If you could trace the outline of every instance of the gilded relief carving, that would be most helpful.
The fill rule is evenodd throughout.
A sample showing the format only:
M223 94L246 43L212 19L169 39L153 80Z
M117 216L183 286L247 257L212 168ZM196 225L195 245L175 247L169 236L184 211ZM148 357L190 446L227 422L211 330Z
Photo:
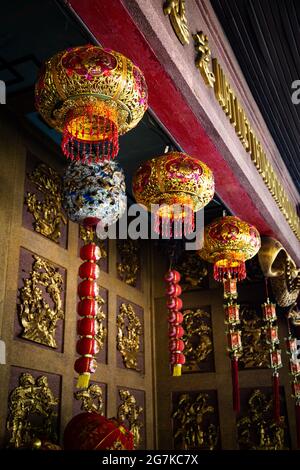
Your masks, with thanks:
M183 256L176 265L175 269L179 271L181 275L181 286L184 291L192 290L201 288L206 287L206 282L208 279L208 272L207 265L200 257L193 253L186 251Z
M219 428L211 421L210 416L216 413L215 408L209 402L209 395L205 393L200 393L193 399L188 393L184 393L179 398L177 408L172 415L174 422L174 432L173 436L175 443L175 448L186 450L198 449L207 450L213 450L217 447L219 438Z
M105 313L103 311L102 307L105 302L103 298L99 295L97 298L98 306L98 310L95 318L96 324L96 328L95 339L97 339L99 346L100 351L102 350L104 346L104 342L107 334L107 330L104 326L104 321L106 317Z
M28 277L23 280L23 286L19 291L18 317L23 328L22 338L55 348L57 347L55 336L56 332L57 322L65 317L62 306L62 300L63 278L58 269L46 260L36 255L33 255L34 260L31 271ZM52 306L47 302L46 293L51 300Z
M16 448L25 447L30 447L35 439L44 438L50 441L55 441L57 438L54 428L54 420L57 415L55 410L59 400L55 398L48 384L48 380L46 376L41 376L36 379L29 373L22 373L19 378L19 386L12 390L9 397L8 408L7 428L10 437L9 442L9 446ZM37 415L41 417L38 425L34 425L31 421L31 417L36 417Z
M118 316L117 317L117 347L122 356L125 367L129 369L133 369L139 372L138 365L138 359L137 355L140 350L140 336L142 333L142 326L140 321L131 304L122 303L120 307Z
M243 349L239 361L240 366L245 369L250 368L267 368L269 364L269 347L267 347L265 326L261 316L256 311L256 310L247 304L242 304L240 307L241 329L242 333L242 345Z
M189 31L188 24L186 16L185 0L167 0L164 5L164 14L169 16L171 23L176 35L181 43L184 45L189 43Z
M196 309L185 309L183 312L183 326L185 333L184 339L185 345L184 353L186 358L186 363L184 367L191 371L199 371L199 364L203 361L212 353L213 349L211 321L211 314L197 307Z
M206 85L212 87L214 87L215 78L214 74L211 70L211 52L208 40L208 36L201 31L193 35L194 44L197 54L195 61L196 68L199 70Z
M104 416L104 409L103 395L102 390L100 386L96 384L90 384L87 389L74 392L74 399L81 401L81 410L88 412L92 412L97 413Z
M61 236L61 225L67 223L67 220L62 210L61 179L57 172L43 163L40 163L37 167L29 176L30 181L34 183L37 189L42 192L44 196L44 200L40 201L35 193L27 193L25 199L25 203L29 212L34 216L34 230L55 242L58 243Z
M118 275L121 280L127 284L131 286L136 287L139 273L141 268L140 263L140 254L139 243L135 240L128 239L124 240L118 240L117 245L118 253L121 261L117 264L117 269Z
M261 390L257 389L251 395L248 401L247 415L239 419L237 423L238 441L240 449L257 450L287 450L286 441L286 425L284 416L280 416L280 424L276 424L273 419L272 410L273 412L273 402L272 398L268 398Z
M141 441L141 428L143 427L143 423L141 421L140 416L143 411L143 408L137 404L136 399L133 394L131 394L129 390L123 389L118 391L122 402L119 406L117 416L119 421L123 422L127 421L128 425L128 429L132 432L134 440L134 448L136 449L139 445Z
M95 236L95 230L87 227L82 226L84 225L79 225L79 236L82 241L86 244L91 242L95 242L99 248L100 250L100 258L107 258L107 250L105 245L104 240L101 240L96 237ZM96 240L94 239L97 238Z

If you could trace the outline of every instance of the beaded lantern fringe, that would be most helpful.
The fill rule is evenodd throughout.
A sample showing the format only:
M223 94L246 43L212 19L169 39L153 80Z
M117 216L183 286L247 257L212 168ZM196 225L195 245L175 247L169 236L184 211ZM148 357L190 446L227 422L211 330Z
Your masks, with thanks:
M239 266L230 267L218 266L217 263L214 266L214 279L219 282L221 282L225 279L229 278L234 279L241 281L246 278L246 269L245 262L240 261L238 265Z
M182 206L180 211L176 210L176 213L173 210L171 205L170 208L163 211L163 215L158 211L155 213L154 230L157 234L160 234L164 237L170 238L174 235L176 237L181 237L183 231L185 236L193 232L195 227L194 214L193 208L190 206Z
M93 161L97 163L102 160L108 160L116 157L119 151L118 132L118 127L109 108L105 109L101 114L95 114L95 110L91 107L86 107L83 112L79 115L71 111L68 114L64 128L61 147L64 154L67 158L85 163L90 163L91 159L90 155L94 155Z

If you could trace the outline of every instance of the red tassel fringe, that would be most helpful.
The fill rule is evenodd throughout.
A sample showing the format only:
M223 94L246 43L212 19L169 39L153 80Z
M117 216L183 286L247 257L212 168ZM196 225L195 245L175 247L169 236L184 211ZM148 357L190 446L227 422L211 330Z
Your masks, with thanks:
M214 266L214 279L219 282L221 282L225 279L231 278L236 280L241 281L246 278L246 270L245 263L243 262L239 262L239 265L235 267L219 267L216 263Z
M233 408L236 413L240 413L240 393L239 386L238 365L238 358L234 356L231 360L231 364L232 382L232 390L233 404Z

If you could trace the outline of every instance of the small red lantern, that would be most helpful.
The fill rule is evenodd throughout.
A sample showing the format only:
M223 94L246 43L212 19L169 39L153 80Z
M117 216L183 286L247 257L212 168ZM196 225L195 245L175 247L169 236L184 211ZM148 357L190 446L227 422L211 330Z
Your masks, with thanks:
M269 299L267 299L267 302L263 304L262 303L262 307L263 317L265 321L275 321L277 317L276 316L276 305L270 302L269 303Z
M100 270L98 265L94 262L90 261L87 261L81 265L79 269L79 275L81 279L85 279L94 280L98 278L100 273Z
M94 243L89 243L81 247L80 252L80 258L85 261L89 260L94 261L98 261L100 258L101 253L100 252L100 248Z
M181 286L178 284L169 284L169 285L166 290L166 295L176 297L180 296L182 292Z
M89 297L94 298L98 296L99 294L99 289L97 283L92 280L86 279L79 283L78 288L78 296L81 297Z
M95 299L91 299L85 298L78 302L77 309L77 311L78 315L83 316L91 316L95 317L97 314L99 309L98 305L98 301Z
M231 303L231 302L224 306L225 318L225 323L234 325L235 324L239 323L240 320L239 315L239 305L234 303Z
M171 310L168 319L169 323L173 325L174 324L181 324L183 321L183 314L180 312Z
M85 317L77 321L77 331L78 335L83 336L94 336L97 332L97 328L96 323L93 316L92 318Z
M77 353L83 356L86 355L96 355L99 351L99 343L96 339L85 337L83 337L77 341L76 349Z
M181 299L177 297L169 297L168 301L167 302L167 306L169 310L173 310L178 311L176 310L181 310L183 303Z
M82 376L86 376L88 373L88 377L91 373L95 373L97 367L97 363L95 359L94 359L92 355L86 355L79 357L75 362L74 367L75 371Z
M134 446L133 435L127 428L114 419L109 419L96 413L86 412L77 415L70 420L66 427L64 434L64 450L133 450Z

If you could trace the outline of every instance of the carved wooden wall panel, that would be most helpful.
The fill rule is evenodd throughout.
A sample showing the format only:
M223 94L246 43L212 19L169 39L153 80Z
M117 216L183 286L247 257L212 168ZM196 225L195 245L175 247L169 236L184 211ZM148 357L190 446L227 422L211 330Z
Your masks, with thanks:
M124 282L128 285L140 289L141 287L141 240L133 240L129 239L119 240L117 242L117 268L118 278Z
M65 224L61 216L60 225L61 235L56 241L49 237L49 231L44 236L36 229L34 213L29 211L25 199L28 193L35 193L40 204L35 207L35 216L41 210L45 210L46 193L38 188L28 175L33 173L37 165L43 164L43 175L50 173L49 167L59 175L63 174L66 162L52 145L45 138L42 143L27 131L17 132L14 123L5 113L5 109L0 109L0 159L3 178L2 187L0 217L3 223L0 227L0 248L3 262L2 275L0 279L0 337L6 344L6 364L0 366L0 447L6 445L5 432L10 387L11 365L26 371L42 371L43 375L61 377L60 415L60 444L66 424L80 408L79 400L74 399L75 385L74 362L76 358L75 347L76 341L78 268L80 264L79 249L83 242L79 236L79 225L71 222ZM117 268L117 252L115 239L103 242L99 242L103 255L100 261L100 275L99 279L100 293L104 300L103 311L106 317L103 321L103 326L106 330L104 347L98 357L98 366L91 383L102 386L104 401L104 411L109 418L117 415L118 386L124 384L132 390L137 390L139 394L146 394L149 403L145 411L145 438L150 449L154 446L153 419L152 326L149 263L149 246L145 246L140 254L141 258L140 281L138 289L119 279ZM19 292L32 269L34 261L33 255L50 263L56 269L63 279L61 293L61 304L58 310L63 310L64 319L58 320L55 338L57 343L57 348L44 345L19 337L23 330L20 326L17 307ZM124 367L122 358L117 348L117 338L118 330L116 320L119 299L133 306L142 326L137 363L140 372ZM46 291L47 286L42 286L41 290L51 310L53 306ZM25 290L23 311L27 313L28 301ZM46 304L40 301L46 311L50 313ZM51 218L53 214L45 212L44 216ZM148 332L144 339L144 330ZM37 269L36 277L41 270Z
M260 387L258 388L245 388L241 389L241 412L237 421L237 437L239 449L244 450L288 450L290 447L290 439L288 422L285 398L284 389L280 387L280 422L277 426L273 419L273 408L272 387Z
M61 376L54 374L50 374L46 372L12 366L10 369L8 411L6 420L7 438L7 446L15 448L32 447L34 442L37 438L46 440L58 445L59 440L59 432L61 392Z
M132 303L123 298L117 298L117 305L116 319L117 323L117 350L118 348L117 363L118 367L129 369L140 373L144 373L144 330L143 309L139 306Z
M172 395L172 401L173 443L175 449L190 450L216 450L221 448L221 444L219 424L217 393L215 390L199 391L190 392L174 392Z
M17 317L15 321L15 338L31 341L41 346L55 348L58 352L63 352L65 302L66 270L54 264L48 260L32 252L21 247L20 251L19 274L17 301Z
M62 207L61 188L62 182L60 172L51 167L28 152L26 160L24 193L23 225L30 230L33 230L65 248L67 247L67 227L68 221Z

